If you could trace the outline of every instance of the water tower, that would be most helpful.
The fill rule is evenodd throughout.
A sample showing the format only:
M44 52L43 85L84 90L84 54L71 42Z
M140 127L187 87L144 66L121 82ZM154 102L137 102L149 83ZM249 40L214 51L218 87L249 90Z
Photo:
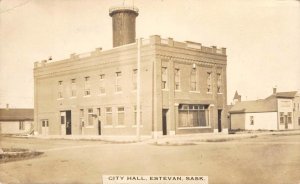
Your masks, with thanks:
M113 36L113 47L115 47L135 42L136 32L135 28L136 22L136 18L138 15L138 10L137 8L133 6L129 7L125 6L121 6L119 7L113 7L109 9L109 14L112 18Z

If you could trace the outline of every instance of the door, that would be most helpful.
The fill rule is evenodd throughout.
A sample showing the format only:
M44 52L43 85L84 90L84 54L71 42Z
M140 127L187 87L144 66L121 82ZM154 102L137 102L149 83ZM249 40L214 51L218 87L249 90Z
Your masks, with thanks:
M48 135L49 131L49 124L48 120L42 120L42 135L45 135L43 136Z
M62 112L60 112L60 116L61 118L60 117L61 123L61 135L66 135L66 112L64 111Z
M163 109L162 112L162 129L163 135L167 135L167 115L168 109Z
M98 120L98 135L101 135L101 122L102 121Z
M222 109L218 109L218 132L222 132L222 120L221 122L222 116Z
M66 111L66 135L71 135L72 133L72 128L71 115L71 111Z

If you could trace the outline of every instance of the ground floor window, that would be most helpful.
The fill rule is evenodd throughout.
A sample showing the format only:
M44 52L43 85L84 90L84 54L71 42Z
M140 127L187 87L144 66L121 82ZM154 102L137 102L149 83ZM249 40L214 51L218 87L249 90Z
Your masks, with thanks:
M280 112L280 124L284 124L284 113L282 112Z
M88 110L88 126L93 126L93 109L91 108L89 109Z
M25 126L24 121L19 121L19 130L24 130L25 128Z
M134 106L134 125L137 125L137 120L138 122L137 117L137 106ZM142 108L140 108L140 125L142 125Z
M106 125L112 125L112 108L110 107L106 107L105 111L106 109Z
M208 105L185 105L181 104L180 106L179 104L179 127L205 127L209 126L209 120Z
M124 118L125 120L124 113L124 107L118 107L118 125L124 125Z
M292 112L288 112L288 115L287 120L290 125L292 122Z
M298 117L298 124L300 127L300 117Z
M254 116L250 116L250 125L254 125Z

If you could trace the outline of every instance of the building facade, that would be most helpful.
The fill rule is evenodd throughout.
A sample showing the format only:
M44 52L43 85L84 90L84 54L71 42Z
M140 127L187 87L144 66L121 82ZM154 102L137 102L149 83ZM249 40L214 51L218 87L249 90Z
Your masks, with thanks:
M33 121L33 109L24 109L6 108L4 109L0 109L0 134L29 134L33 133L34 126Z
M121 8L112 8L109 14L113 17L114 43L115 48L105 51L99 48L92 52L83 54L71 54L69 59L52 62L43 61L35 63L34 72L34 87L36 133L47 135L134 135L138 132L142 135L151 135L156 136L203 132L221 132L227 129L227 96L226 75L227 57L225 48L206 47L194 42L181 42L175 41L171 38L163 39L159 36L155 35L147 39L139 39L132 43L132 38L135 34L135 30L129 30L119 27L125 34L117 34L118 26L123 26L129 24L131 28L135 26L135 19L138 14L136 8Z
M299 104L299 97L296 91L288 92L276 92L276 89L274 89L273 94L268 97L267 98L253 101L238 101L233 105L229 111L230 115L230 130L236 130L238 129L243 130L282 130L299 129L299 111L297 108L297 104Z

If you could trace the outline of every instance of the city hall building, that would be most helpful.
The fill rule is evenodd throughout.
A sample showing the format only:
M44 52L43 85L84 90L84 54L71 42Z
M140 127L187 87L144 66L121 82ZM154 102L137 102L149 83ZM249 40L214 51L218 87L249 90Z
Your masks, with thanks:
M71 54L69 58L59 61L46 61L36 62L34 68L34 98L35 102L34 116L36 133L46 135L136 135L137 133L141 135L154 136L210 132L221 132L227 130L226 66L227 62L226 48L207 47L195 42L179 42L170 38L164 39L157 35L151 36L146 39L135 39L135 19L138 15L138 10L133 7L119 7L110 9L113 26L113 48L109 50L98 48L91 52L82 54Z

